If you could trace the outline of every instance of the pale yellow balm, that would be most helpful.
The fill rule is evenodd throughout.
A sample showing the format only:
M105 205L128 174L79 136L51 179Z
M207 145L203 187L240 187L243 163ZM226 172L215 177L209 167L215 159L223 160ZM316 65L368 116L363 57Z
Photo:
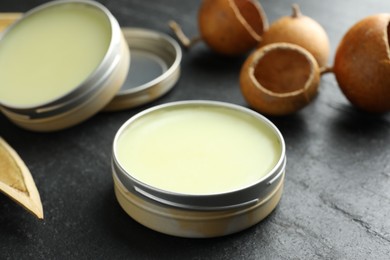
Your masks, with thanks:
M26 17L14 26L4 37L0 43L0 104L18 108L29 108L48 103L62 97L76 89L79 85L91 75L101 62L107 52L111 38L111 27L109 19L102 11L92 6L68 3L68 4L54 5L34 13Z
M119 164L132 176L139 181L156 188L171 192L198 195L214 194L235 191L252 185L260 180L271 171L281 157L282 149L278 137L270 126L254 117L235 110L222 107L204 106L196 106L192 107L176 107L153 111L137 119L129 125L118 138L115 150Z

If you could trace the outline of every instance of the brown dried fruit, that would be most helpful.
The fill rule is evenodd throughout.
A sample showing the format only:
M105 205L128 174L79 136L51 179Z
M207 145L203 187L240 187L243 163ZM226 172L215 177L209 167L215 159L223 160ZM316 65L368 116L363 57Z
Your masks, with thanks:
M259 2L252 0L204 0L201 5L198 15L198 23L201 36L210 48L219 53L227 55L236 55L245 53L254 48L260 40L261 36L268 26L267 18Z
M261 39L261 35L267 30L268 26L267 18L260 4L257 0L203 0L198 12L198 24L200 36L196 37L191 40L185 35L178 24L172 20L169 25L184 46L189 47L200 40L202 40L214 51L223 55L233 56L243 54L251 50L256 47Z
M293 15L283 17L271 24L270 28L262 35L262 39L260 45L260 47L273 43L280 42L292 43L300 46L309 51L316 59L320 67L325 67L327 64L330 52L330 43L326 32L318 22L307 16L302 15L298 5L294 4L292 7L293 11Z
M337 49L333 71L341 89L350 102L360 109L370 112L386 112L390 111L390 48L389 44L390 40L390 14L378 14L364 18L353 26L344 36Z
M240 77L240 85L242 93L244 97L251 107L261 113L279 116L293 113L307 105L315 96L317 92L320 78L320 70L314 57L305 49L297 45L286 43L275 43L263 47L257 50L248 57L241 70Z

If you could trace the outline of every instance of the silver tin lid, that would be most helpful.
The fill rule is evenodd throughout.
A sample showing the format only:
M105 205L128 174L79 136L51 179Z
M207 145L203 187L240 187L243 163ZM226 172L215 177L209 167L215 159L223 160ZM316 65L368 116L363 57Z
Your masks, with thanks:
M283 180L283 175L286 166L285 143L282 135L275 125L263 116L249 109L236 105L222 102L212 101L179 101L156 106L143 111L129 119L118 131L115 138L113 146L112 167L114 178L118 179L128 191L147 199L170 206L194 210L223 210L253 205L260 201L273 191L279 182ZM201 195L197 195L177 193L159 189L144 183L131 176L121 165L116 156L116 144L120 136L127 127L135 121L143 116L156 110L163 109L174 106L216 106L239 111L259 120L268 126L274 133L280 143L281 149L281 154L277 163L269 173L252 185L231 192Z
M123 35L128 43L130 51L131 61L127 79L120 90L109 104L105 107L104 111L114 111L127 109L142 105L152 101L160 97L172 89L178 80L180 75L180 64L182 57L182 52L178 43L169 36L162 33L150 30L138 28L122 28Z

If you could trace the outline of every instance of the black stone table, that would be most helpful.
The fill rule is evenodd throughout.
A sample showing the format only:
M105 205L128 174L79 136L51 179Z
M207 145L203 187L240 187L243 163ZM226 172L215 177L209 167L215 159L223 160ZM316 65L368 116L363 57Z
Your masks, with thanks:
M186 239L169 236L152 231L133 221L120 207L115 199L110 167L111 145L116 131L132 115L151 106L177 100L202 99L224 101L247 106L239 90L238 73L246 56L231 59L218 56L209 51L205 45L199 44L188 52L184 51L181 78L175 88L162 98L150 104L126 111L113 113L100 113L89 120L72 128L54 133L35 133L18 128L0 114L0 135L16 149L31 171L41 195L45 216L43 221L37 220L4 195L0 194L0 259L260 259L390 259L390 114L377 116L362 113L351 106L340 91L333 75L329 73L322 77L318 97L307 107L292 116L276 118L269 117L279 128L285 137L288 158L285 188L281 202L273 213L261 223L234 235L211 239ZM342 1L282 0L261 0L270 22L290 13L290 7L293 2L300 4L303 13L317 20L328 32L331 43L331 65L338 42L349 27L362 18L375 13L390 12L390 0L348 0ZM171 34L166 23L171 19L178 21L189 35L197 35L197 12L200 1L162 0L101 0L103 4L115 15L122 26L143 27ZM17 1L0 1L0 12L23 12L45 1Z

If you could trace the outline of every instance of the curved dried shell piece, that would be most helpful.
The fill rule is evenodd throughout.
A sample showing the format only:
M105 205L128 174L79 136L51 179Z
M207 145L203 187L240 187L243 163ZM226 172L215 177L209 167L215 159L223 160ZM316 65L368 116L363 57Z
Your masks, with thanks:
M250 106L257 111L268 115L279 116L291 114L306 106L313 100L317 93L319 85L320 75L320 70L314 57L306 50L298 45L287 43L274 43L263 47L255 51L248 57L241 70L240 75L240 86L242 94Z
M11 198L37 217L43 220L43 209L39 194L30 172L25 164L21 159L14 149L10 146L0 137L0 191Z

